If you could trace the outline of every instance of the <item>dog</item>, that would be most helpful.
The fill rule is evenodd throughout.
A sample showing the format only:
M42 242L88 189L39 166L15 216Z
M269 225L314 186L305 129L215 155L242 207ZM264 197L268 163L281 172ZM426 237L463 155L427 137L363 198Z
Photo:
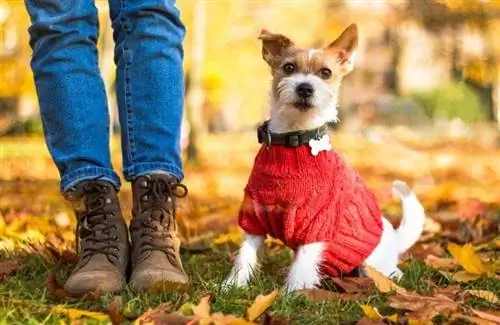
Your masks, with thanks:
M354 55L358 42L357 26L353 23L333 42L323 49L303 49L297 46L286 36L262 30L259 38L262 42L262 56L272 70L271 110L270 119L259 127L258 138L262 146L256 157L241 206L238 219L239 225L245 232L244 239L233 267L223 284L223 288L247 286L258 266L258 251L267 235L278 238L295 252L295 259L290 269L283 290L287 292L317 287L324 276L341 276L367 264L388 277L400 279L403 273L398 267L399 256L411 247L422 235L425 219L425 212L417 197L404 182L397 180L393 182L392 190L402 201L403 215L401 225L396 230L383 216L374 195L366 186L356 171L349 166L332 147L328 134L328 124L338 121L337 100L342 78L353 70Z

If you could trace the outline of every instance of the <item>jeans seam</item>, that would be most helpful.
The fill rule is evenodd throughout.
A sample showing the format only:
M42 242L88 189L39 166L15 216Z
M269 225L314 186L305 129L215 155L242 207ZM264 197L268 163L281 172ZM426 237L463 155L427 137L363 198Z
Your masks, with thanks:
M147 162L145 163L140 163L130 166L124 170L125 179L129 181L134 179L139 174L143 174L157 170L162 170L172 174L176 177L182 180L183 176L183 172L181 168L174 163L166 162Z

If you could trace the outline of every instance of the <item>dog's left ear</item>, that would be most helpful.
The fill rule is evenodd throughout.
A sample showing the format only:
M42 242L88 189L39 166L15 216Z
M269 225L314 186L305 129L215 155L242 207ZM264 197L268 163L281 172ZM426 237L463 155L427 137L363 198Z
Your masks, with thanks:
M275 34L263 29L260 34L258 38L262 41L262 55L264 60L272 67L279 63L281 58L290 47L294 46L294 43L287 37L283 35L279 34Z
M339 37L329 45L327 46L326 50L334 55L336 55L342 69L346 74L353 70L354 66L353 61L353 56L358 44L358 30L356 24L352 24L347 27Z

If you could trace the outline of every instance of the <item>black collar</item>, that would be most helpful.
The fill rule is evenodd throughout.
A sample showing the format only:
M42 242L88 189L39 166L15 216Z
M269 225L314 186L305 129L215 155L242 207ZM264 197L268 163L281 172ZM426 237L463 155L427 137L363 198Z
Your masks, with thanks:
M311 139L319 139L327 134L328 128L328 123L318 128L310 130L289 132L285 133L270 133L268 126L270 121L266 121L258 127L257 133L258 137L258 142L264 144L268 146L275 145L282 145L290 147L297 147L303 144L308 144Z

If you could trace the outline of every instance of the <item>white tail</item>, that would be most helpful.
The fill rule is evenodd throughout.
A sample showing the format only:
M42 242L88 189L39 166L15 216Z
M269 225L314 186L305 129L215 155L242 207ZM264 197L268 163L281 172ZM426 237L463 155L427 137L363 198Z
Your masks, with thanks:
M425 221L425 212L423 207L415 195L407 185L406 183L398 180L393 182L392 190L394 194L401 198L403 214L401 223L396 232L397 253L401 255L405 252L417 242L423 232Z

